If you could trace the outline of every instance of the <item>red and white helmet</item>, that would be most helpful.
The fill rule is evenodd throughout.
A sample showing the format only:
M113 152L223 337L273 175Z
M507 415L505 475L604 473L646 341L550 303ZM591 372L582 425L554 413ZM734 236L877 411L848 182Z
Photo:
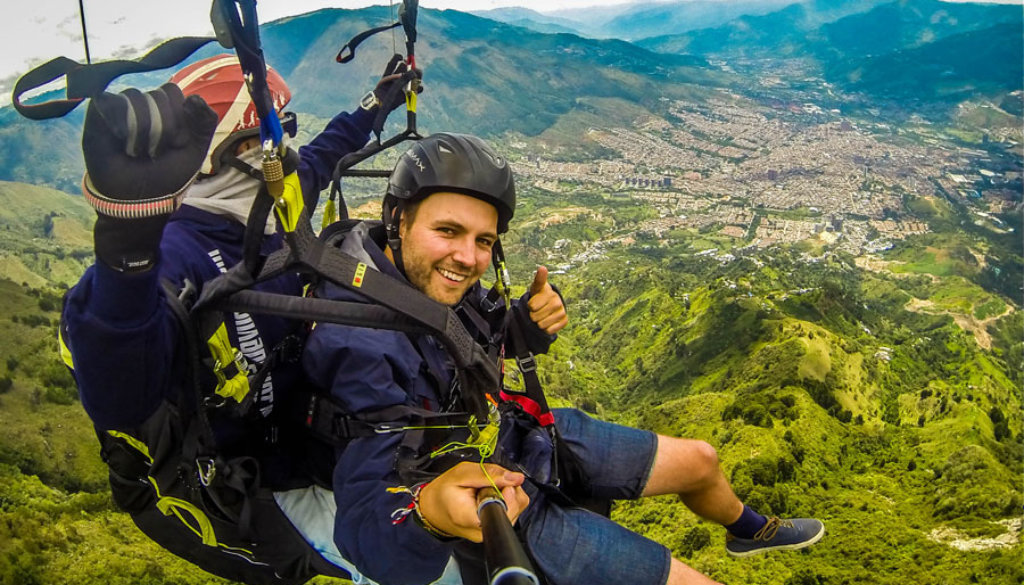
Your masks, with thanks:
M218 124L200 172L204 174L213 174L217 172L225 155L234 156L233 147L240 141L259 135L260 125L255 106L250 97L239 61L235 55L224 54L198 61L180 70L171 77L170 82L178 85L185 97L198 94L218 115ZM280 114L291 98L290 90L282 77L268 65L267 70L267 81L275 109Z

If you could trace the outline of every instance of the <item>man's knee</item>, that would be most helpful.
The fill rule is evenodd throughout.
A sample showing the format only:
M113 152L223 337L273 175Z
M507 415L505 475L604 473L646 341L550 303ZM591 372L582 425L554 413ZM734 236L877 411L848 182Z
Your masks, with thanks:
M659 436L658 451L654 468L643 495L654 495L668 493L685 493L701 489L721 478L718 454L713 446L703 440L685 439Z
M717 478L720 473L720 461L716 450L712 445L705 441L701 440L689 440L687 447L691 452L690 458L696 476L705 479Z
M717 478L720 474L719 459L716 449L706 441L693 439L683 439L673 438L668 440L668 447L672 452L672 456L682 468L682 470L693 484L699 485Z

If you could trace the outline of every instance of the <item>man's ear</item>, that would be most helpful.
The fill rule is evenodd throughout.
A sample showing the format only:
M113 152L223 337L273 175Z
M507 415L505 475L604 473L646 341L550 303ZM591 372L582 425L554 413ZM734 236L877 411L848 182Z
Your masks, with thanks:
M398 231L398 235L400 239L404 239L405 230L407 229L408 225L406 221L406 213L402 213L397 216Z

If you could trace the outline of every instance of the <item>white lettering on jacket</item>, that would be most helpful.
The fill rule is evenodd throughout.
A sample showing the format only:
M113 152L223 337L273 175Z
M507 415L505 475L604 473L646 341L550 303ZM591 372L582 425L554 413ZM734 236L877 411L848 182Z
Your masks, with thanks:
M267 358L267 352L258 330L251 316L247 313L233 313L234 323L239 345L238 348L247 359L250 373L255 374ZM268 373L256 398L257 403L263 415L267 416L271 413L273 406L273 385L272 374ZM218 248L207 253L221 273L228 271Z

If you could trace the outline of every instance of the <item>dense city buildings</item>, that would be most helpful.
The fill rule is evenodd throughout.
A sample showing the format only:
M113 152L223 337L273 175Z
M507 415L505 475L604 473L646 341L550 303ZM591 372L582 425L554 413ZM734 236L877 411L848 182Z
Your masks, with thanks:
M634 234L610 233L601 246L630 244L638 233L661 240L671 239L675 230L709 231L734 241L735 247L759 249L779 244L810 241L858 256L892 248L893 242L930 229L908 209L908 201L944 198L966 207L993 230L1008 229L993 215L1020 207L1021 169L993 158L988 151L956 146L953 140L938 140L933 129L922 123L917 130L895 129L882 122L859 123L810 103L755 107L730 94L704 105L673 103L668 117L640 120L631 128L589 128L586 137L617 157L585 162L557 162L532 154L514 164L521 181L542 189L559 192L596 192L633 200L657 210L657 218L642 221L633 228ZM999 138L1010 148L1023 142L1019 131Z

